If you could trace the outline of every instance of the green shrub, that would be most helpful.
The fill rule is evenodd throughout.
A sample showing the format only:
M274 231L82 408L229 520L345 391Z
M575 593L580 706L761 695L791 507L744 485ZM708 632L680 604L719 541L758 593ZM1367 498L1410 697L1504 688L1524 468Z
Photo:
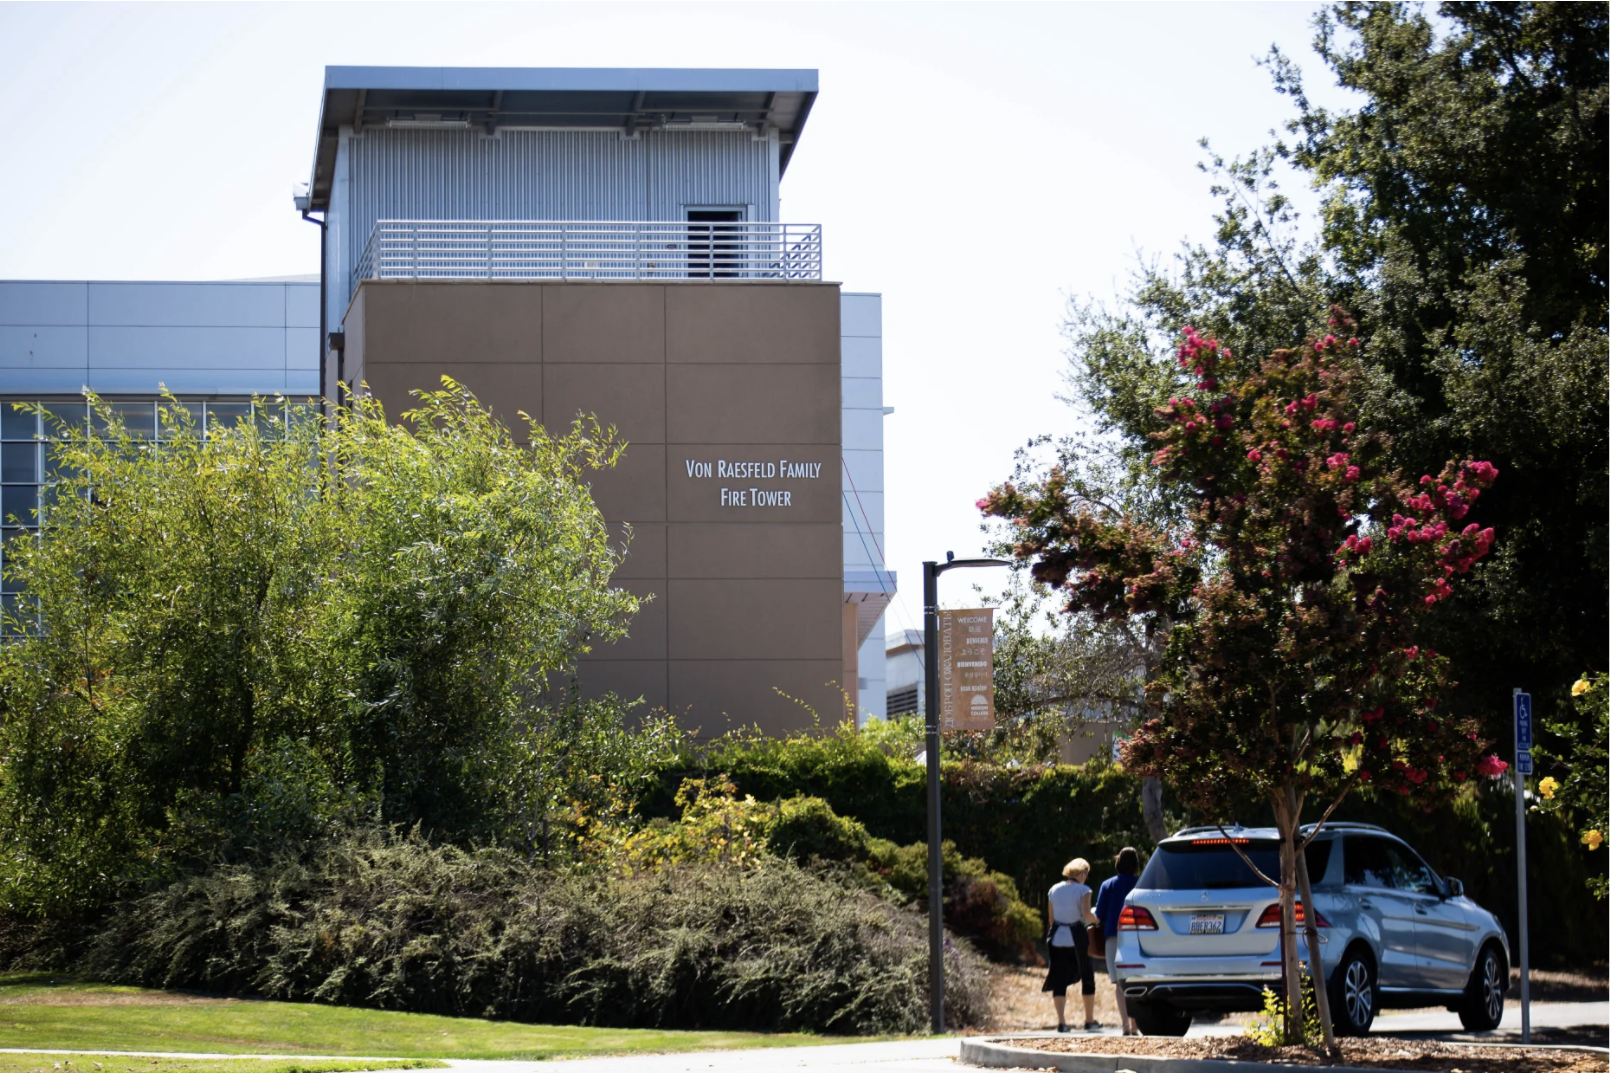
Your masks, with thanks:
M545 869L499 849L468 850L374 832L350 836L306 855L278 857L255 866L221 866L120 906L96 931L72 967L107 981L441 1014L590 1025L873 1033L917 1033L927 1026L927 935L922 916L776 857L745 868L726 863L684 863L626 876ZM948 944L947 1017L955 1025L979 1024L986 995L982 961L959 944Z
M872 838L857 820L840 816L823 799L800 796L769 804L735 796L733 785L724 778L685 780L675 798L683 813L675 822L662 817L602 848L601 856L628 871L652 870L696 861L759 866L775 854L808 866L833 865L852 882L882 896L927 908L926 844L899 847L886 840ZM991 956L1022 959L1033 956L1033 944L1040 931L1040 914L1021 901L1011 878L990 870L982 859L964 857L947 841L943 853L943 910L946 926L975 942Z
M765 829L768 846L775 853L802 861L817 860L864 864L871 859L870 838L865 827L855 819L839 815L826 801L817 797L796 796L777 803L775 815Z
M1015 882L1007 875L990 869L983 859L964 857L950 839L942 842L942 898L944 921L951 930L971 938L992 957L1026 960L1034 957L1034 945L1042 930L1040 912L1022 902ZM875 873L890 886L917 904L925 904L928 896L928 855L926 842L900 847L885 839L871 839L868 847Z
M685 779L675 798L683 813L675 822L658 817L636 832L617 825L613 839L601 839L595 848L595 856L628 872L639 871L692 862L705 863L719 862L741 866L762 864L768 855L767 831L777 811L776 806L757 802L753 797L735 798L733 786L724 779Z
M928 895L927 842L901 846L885 839L872 838L858 820L841 816L821 798L799 796L778 802L764 827L768 848L805 864L813 861L840 862L851 866L852 874L871 880L924 909ZM950 840L942 843L942 898L944 922L951 930L974 941L992 957L1022 959L1034 957L1034 943L1041 930L1040 913L1022 902L1013 879L989 868L984 859L964 857Z

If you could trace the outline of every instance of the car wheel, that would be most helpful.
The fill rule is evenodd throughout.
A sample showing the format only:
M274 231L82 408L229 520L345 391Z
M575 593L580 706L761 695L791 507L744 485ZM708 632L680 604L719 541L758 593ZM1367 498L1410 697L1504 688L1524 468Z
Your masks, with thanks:
M1341 1036L1362 1036L1368 1034L1378 1007L1377 975L1374 961L1360 948L1348 950L1332 975L1328 992L1335 1033Z
M1162 1036L1183 1037L1188 1033L1193 1017L1192 1012L1161 1004L1130 1001L1127 1005L1128 1011L1135 1021L1138 1028L1144 1036Z
M1491 945L1483 948L1466 989L1465 997L1459 1009L1460 1022L1467 1030L1485 1032L1495 1030L1499 1025L1503 1014L1505 993L1509 983L1503 962L1495 948Z

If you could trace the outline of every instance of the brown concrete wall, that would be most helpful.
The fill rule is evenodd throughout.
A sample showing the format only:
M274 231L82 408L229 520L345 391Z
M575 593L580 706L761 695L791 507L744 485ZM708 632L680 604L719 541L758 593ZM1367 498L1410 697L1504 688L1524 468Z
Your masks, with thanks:
M444 372L467 386L519 435L521 411L551 427L567 426L580 411L616 427L629 446L618 468L592 476L592 490L616 540L628 548L616 583L648 599L624 640L584 656L579 673L585 694L613 692L677 712L707 735L750 723L774 733L811 724L808 712L778 691L809 704L829 722L841 712L845 667L840 489L839 287L815 283L526 283L368 281L361 286L346 316L346 372L395 414L410 407L410 389L435 388ZM722 463L802 466L797 476L723 477ZM751 489L787 494L787 503L751 504ZM690 475L690 463L709 466L710 475Z

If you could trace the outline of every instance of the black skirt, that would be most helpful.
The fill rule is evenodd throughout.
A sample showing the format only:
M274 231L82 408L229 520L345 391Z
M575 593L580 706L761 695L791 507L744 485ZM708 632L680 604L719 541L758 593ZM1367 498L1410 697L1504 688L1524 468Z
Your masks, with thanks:
M1081 984L1081 994L1095 994L1095 983L1093 970L1087 954L1087 925L1082 922L1071 925L1059 925L1053 932L1054 939L1067 927L1073 932L1074 946L1048 946L1049 970L1042 990L1058 996L1066 995L1067 989L1076 981Z

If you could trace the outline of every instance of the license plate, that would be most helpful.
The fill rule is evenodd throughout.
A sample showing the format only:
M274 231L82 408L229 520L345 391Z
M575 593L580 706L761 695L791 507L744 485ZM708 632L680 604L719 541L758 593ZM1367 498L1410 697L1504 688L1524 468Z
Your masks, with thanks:
M1202 934L1224 934L1225 914L1195 914L1190 918L1189 934L1197 935Z

